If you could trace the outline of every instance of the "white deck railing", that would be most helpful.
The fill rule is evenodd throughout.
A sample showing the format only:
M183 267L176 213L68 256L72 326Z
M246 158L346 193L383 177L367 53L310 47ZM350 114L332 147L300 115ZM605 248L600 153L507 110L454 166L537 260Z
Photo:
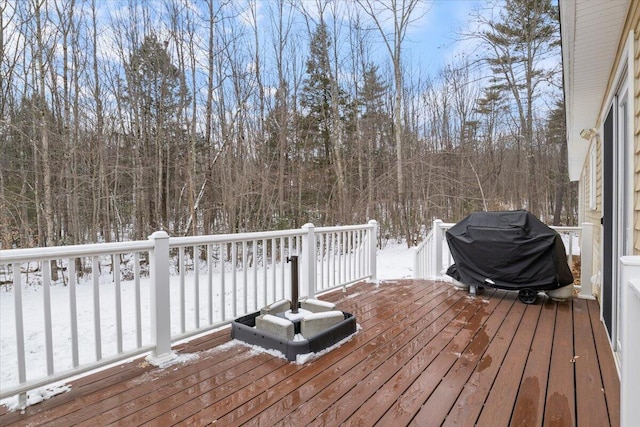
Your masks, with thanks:
M438 219L436 219L424 240L414 248L413 278L436 280L449 280L445 273L446 270L453 262L445 236L445 232L455 224L453 223L445 223Z
M621 272L620 276L619 297L622 302L622 309L620 326L622 330L618 332L621 336L620 361L621 426L637 426L640 422L640 407L638 403L638 384L640 384L640 364L638 364L638 354L640 354L640 256L624 256L620 258Z
M452 280L446 273L447 268L454 263L445 235L446 230L452 227L455 223L445 223L440 220L436 219L424 241L415 247L414 253L413 272L414 278L437 280ZM593 299L591 282L592 266L593 224L584 222L581 227L551 227L561 235L566 248L569 265L572 265L574 256L581 255L581 276L580 297Z
M2 297L0 399L20 394L20 407L25 405L27 391L119 361L148 352L152 363L161 364L175 357L171 349L173 343L227 324L237 317L250 313L278 300L290 297L291 276L286 258L298 255L300 270L300 297L312 297L318 293L364 280L377 281L376 262L377 222L372 220L368 224L339 227L315 227L308 223L300 229L268 232L186 237L170 237L163 231L154 232L146 241L9 250L0 251L0 290L13 295ZM62 277L57 281L52 280L52 263Z

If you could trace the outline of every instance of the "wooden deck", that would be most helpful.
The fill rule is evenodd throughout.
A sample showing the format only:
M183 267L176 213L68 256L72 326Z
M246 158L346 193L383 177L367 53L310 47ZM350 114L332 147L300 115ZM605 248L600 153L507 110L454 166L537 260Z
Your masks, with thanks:
M229 340L229 328L177 347L181 353L198 353L198 360L160 370L139 359L72 382L70 391L28 408L23 414L0 409L0 425L120 426L149 425L290 425L435 426L439 425L482 426L534 426L619 425L619 381L596 302L576 299L561 304L540 298L534 306L518 302L517 293L490 289L475 299L445 283L408 280L375 285L359 284L321 297L337 303L340 309L355 314L361 330L342 346L315 360L299 365L264 353L260 354Z

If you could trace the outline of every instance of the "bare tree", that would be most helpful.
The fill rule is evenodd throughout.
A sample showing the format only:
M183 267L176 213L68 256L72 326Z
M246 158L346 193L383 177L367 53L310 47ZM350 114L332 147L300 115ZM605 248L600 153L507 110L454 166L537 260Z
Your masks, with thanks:
M235 1L128 0L115 9L95 0L30 0L22 2L1 2L0 143L0 237L3 245L27 246L129 238L140 239L160 227L172 233L189 234L295 227L310 221L322 226L377 218L384 233L416 242L423 224L436 216L452 222L474 209L507 209L538 205L539 211L570 220L572 190L551 170L564 154L548 123L526 108L538 104L550 72L534 61L527 69L527 42L535 59L546 46L524 36L541 27L546 38L550 27L519 11L548 6L547 1L506 0L503 17L486 23L478 37L488 48L487 63L494 71L489 80L474 77L468 63L447 63L437 75L419 66L419 58L407 55L408 32L425 9L419 0L314 0ZM504 21L515 16L523 22L514 32ZM386 52L382 60L372 52L378 39ZM512 43L500 44L500 36Z
M98 55L98 30L96 0L92 0L90 8L91 20L91 69L93 78L90 84L92 88L91 92L94 104L95 118L94 135L95 145L94 143L97 166L97 187L92 192L94 200L94 216L93 227L101 229L101 235L107 242L111 241L113 231L118 236L118 227L113 227L111 214L112 200L108 179L105 140L105 122L103 100L103 90ZM113 177L117 179L118 171L114 170Z
M10 247L20 240L18 230L13 226L17 221L11 220L11 216L18 216L20 211L16 206L9 207L13 203L8 197L9 177L5 178L5 173L11 170L17 175L16 170L8 163L13 159L8 155L11 150L11 135L9 115L16 108L13 93L12 83L18 62L18 56L22 50L16 47L21 45L22 33L17 31L10 31L11 22L16 22L17 12L16 8L8 2L3 2L0 6L0 75L4 76L0 78L0 151L4 154L0 160L0 247ZM7 44L13 41L16 48L12 52L7 48Z
M291 14L285 14L285 0L276 0L276 11L270 10L271 24L274 28L273 47L277 77L277 83L274 104L271 114L273 118L269 121L272 138L275 142L272 157L276 157L277 168L276 173L277 202L273 213L280 218L289 216L285 213L289 210L285 201L285 190L286 170L289 153L288 147L290 114L289 103L289 87L286 78L287 73L285 61L286 55L286 50L291 30L292 20Z
M32 0L32 4L34 13L36 28L35 29L35 65L36 69L38 94L40 101L40 111L39 126L41 142L40 151L42 159L41 163L43 174L44 214L46 226L45 243L46 246L52 246L56 244L56 240L54 230L54 216L53 207L51 163L49 154L50 144L50 130L49 117L46 105L46 81L51 55L50 51L51 47L47 45L43 31L43 14L46 15L47 11L47 0Z
M410 227L407 223L404 176L403 140L404 118L403 107L404 103L403 94L404 88L403 81L402 46L412 19L416 19L413 15L420 0L393 0L389 1L379 0L357 0L374 22L380 33L388 52L393 65L394 86L395 90L394 109L394 126L393 130L396 152L397 192L397 200L399 212L400 229L404 233L408 233ZM392 31L387 30L387 24L382 18L391 14Z

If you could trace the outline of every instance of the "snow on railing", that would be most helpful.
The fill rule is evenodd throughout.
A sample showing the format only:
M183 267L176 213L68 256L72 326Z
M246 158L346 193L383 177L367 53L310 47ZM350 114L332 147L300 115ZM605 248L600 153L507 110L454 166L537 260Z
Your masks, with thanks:
M227 324L237 317L247 314L283 298L290 298L290 274L287 257L298 254L300 265L300 297L313 295L363 280L377 281L376 262L377 222L372 220L368 224L338 227L315 227L309 223L299 229L266 232L185 237L170 237L163 231L154 232L146 241L7 250L0 251L0 388L0 400L19 394L19 408L28 404L26 392L140 354L150 352L149 361L161 366L176 357L170 348L173 343Z
M414 253L413 272L413 278L451 281L450 277L445 274L448 267L454 263L444 233L455 224L451 223L445 223L436 218L433 222L432 227L424 241L415 247ZM580 254L581 276L580 297L593 299L591 281L592 265L593 224L584 222L581 227L574 227L552 226L561 236L566 249L569 265L573 265L573 258Z

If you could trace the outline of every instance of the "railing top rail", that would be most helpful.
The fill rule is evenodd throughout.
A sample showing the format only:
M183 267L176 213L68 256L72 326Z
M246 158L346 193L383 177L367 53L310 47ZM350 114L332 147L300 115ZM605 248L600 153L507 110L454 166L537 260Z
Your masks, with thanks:
M570 231L581 231L582 227L580 226L548 226L551 228L557 231L565 232ZM457 224L455 223L445 223L443 222L439 224L440 228L450 228Z
M173 237L169 237L169 247L175 247L210 244L213 243L229 243L253 240L269 239L283 237L293 237L305 234L303 230L299 229L293 229L291 230L280 230L264 232L241 233L235 234L222 234L199 236Z
M153 241L147 240L141 241L115 242L79 245L48 247L28 248L18 249L0 250L0 264L9 264L18 262L35 261L89 256L105 254L114 254L147 251L153 249Z
M349 231L369 229L373 228L373 224L364 224L360 225L336 226L319 227L315 228L315 232L324 233L334 232L339 231Z
M170 247L175 247L215 243L227 243L238 242L248 240L257 240L284 237L293 237L305 235L304 229L299 229L268 231L269 232L259 232L232 234L225 234L201 236L173 237L169 238L169 243ZM321 227L315 228L315 232L322 233L340 231L350 231L373 228L372 224L365 224L363 225L335 226L327 227Z
M429 244L430 239L434 238L433 237L434 232L433 229L429 230L429 231L424 239L414 247L414 250L417 251L422 250L422 248Z
M146 251L153 249L153 240L142 240L138 241L115 242L64 246L0 250L0 264L9 264L18 262L37 261L98 255L107 253L112 254ZM230 243L251 240L255 240L301 236L305 234L304 229L297 229L231 234L221 234L201 236L169 237L169 246L174 248L179 247L217 243ZM350 231L374 228L372 224L322 227L315 228L315 232L326 233L340 231Z
M551 228L555 230L560 232L577 231L581 231L582 227L578 226L548 226Z

